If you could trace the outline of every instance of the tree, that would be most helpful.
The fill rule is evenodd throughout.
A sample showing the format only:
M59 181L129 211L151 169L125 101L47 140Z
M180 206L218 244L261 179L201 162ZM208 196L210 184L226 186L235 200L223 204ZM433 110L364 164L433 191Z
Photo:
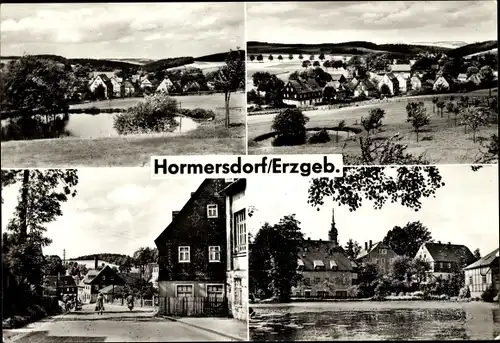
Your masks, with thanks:
M301 54L300 53L298 58L301 60L303 59L303 55Z
M323 66L326 70L327 69L331 67L331 65L330 61L326 60L323 64Z
M257 58L253 55L250 55L249 59L250 57L250 61L254 62L253 61Z
M397 280L406 282L411 280L411 276L412 276L411 272L413 259L410 257L402 255L404 256L398 256L393 259L390 265L390 272L392 277Z
M360 245L359 245L357 241L353 241L352 239L349 239L346 244L345 248L344 249L347 255L351 260L355 260L359 254L362 249Z
M482 81L489 89L489 97L491 97L491 92L492 82L494 78L493 71L491 67L489 66L484 66L480 68L480 73L482 80Z
M386 96L390 96L392 94L390 89L388 85L384 83L381 87L380 90L381 94Z
M314 55L310 55L309 59L310 61L314 61L315 57Z
M279 55L278 58L279 61L282 61L283 59L282 55Z
M435 113L435 107L437 103L439 100L439 98L438 97L434 97L432 98L433 108L433 113Z
M430 123L430 119L426 112L425 104L421 101L417 103L415 102L408 103L406 107L407 115L407 122L411 123L414 129L417 139L417 143L419 140L418 135L420 128L425 126Z
M414 222L409 222L403 227L396 226L388 232L384 238L383 242L391 248L397 254L413 258L422 244L431 240L432 236L429 230L419 221Z
M497 134L492 134L489 139L486 143L480 142L481 146L479 149L478 157L476 159L475 163L481 164L485 164L498 163L498 159L500 148L498 136Z
M307 60L306 60L302 62L302 67L306 69L311 65L311 62Z
M130 259L126 259L121 265L120 263L119 269L120 273L125 273L127 274L131 272L132 267L132 263Z
M106 91L105 87L101 84L100 84L95 88L94 93L95 98L99 100L103 100L106 99Z
M437 167L433 166L405 166L391 167L371 166L369 167L343 167L343 178L312 178L308 192L308 203L319 210L324 203L324 197L330 198L335 204L348 206L351 212L360 208L364 202L372 202L374 209L381 209L388 201L400 204L416 211L421 209L421 200L425 198L434 197L438 189L445 185Z
M369 111L369 116L365 118L362 118L361 122L363 127L366 131L368 136L369 135L371 131L378 129L382 126L382 119L383 119L385 115L385 111L379 108L376 108Z
M289 60L292 60L293 58L293 54L289 54Z
M345 129L346 125L346 124L345 120L341 120L338 125L337 127L336 134L337 132L336 139L337 144L339 140L339 138L338 134L339 130L341 130ZM350 132L348 131L347 131L348 133Z
M260 62L264 61L263 60L263 58L262 54L259 54L257 57L257 61Z
M466 73L467 77L470 77L471 76L479 73L479 69L478 68L474 66L471 66L467 68Z
M45 263L45 268L43 268L43 273L46 275L64 275L67 268L63 265L62 260L59 256L55 255L51 255L46 257L45 256L46 265Z
M438 102L437 100L436 106L440 111L441 118L443 118L443 111L445 106L445 102L441 100L439 100Z
M269 55L268 59L271 61L273 61L274 57L271 55Z
M477 129L481 126L487 126L488 124L487 116L485 112L482 108L473 106L462 107L461 111L462 121L465 125L470 127L473 132L473 142L476 143L476 133Z
M274 117L273 122L271 129L277 133L276 139L287 143L287 145L303 144L305 140L305 136L306 132L305 126L310 119L307 117L298 109L293 108L284 110Z
M313 64L314 67L320 67L320 62L318 61L314 61Z
M256 293L267 298L272 296L272 292L270 289L271 279L270 275L271 265L271 255L270 248L271 242L274 236L274 228L266 222L259 230L253 240L253 243L249 246L250 250L249 253L249 288L251 293Z
M225 110L226 114L225 119L225 127L229 129L230 123L230 99L231 93L236 91L238 89L244 87L245 77L245 64L241 56L242 56L240 49L238 48L236 52L230 51L225 61L226 65L221 68L215 83L218 88L223 90L225 98Z
M473 254L476 261L480 259L481 259L480 249L478 248L474 250Z
M325 57L324 53L320 53L319 57L318 57L322 62L325 58Z

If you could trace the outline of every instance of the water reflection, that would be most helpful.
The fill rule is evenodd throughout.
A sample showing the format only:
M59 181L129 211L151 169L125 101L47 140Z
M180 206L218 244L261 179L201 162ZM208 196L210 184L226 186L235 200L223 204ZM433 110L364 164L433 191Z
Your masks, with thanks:
M407 340L411 339L420 340L479 339L492 339L500 335L500 308L493 308L479 304L479 306L467 306L463 308L415 309L410 308L388 309L326 311L318 312L288 312L285 308L257 309L250 323L250 336L252 340L344 340L348 339L363 340Z

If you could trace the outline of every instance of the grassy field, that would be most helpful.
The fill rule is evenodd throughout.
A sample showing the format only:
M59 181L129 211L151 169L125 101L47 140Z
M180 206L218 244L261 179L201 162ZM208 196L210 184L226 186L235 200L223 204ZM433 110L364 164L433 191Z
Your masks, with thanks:
M202 155L245 154L246 147L245 132L245 111L232 110L231 115L232 128L226 129L224 125L224 111L216 110L217 115L214 121L200 123L196 129L174 137L162 135L141 135L98 138L87 139L83 138L67 138L1 142L2 155L1 159L2 167L6 168L21 167L33 167L62 168L66 167L143 166L148 165L152 155ZM240 101L245 99L243 94L232 95L231 107L242 106ZM217 104L213 103L213 108L223 107L223 101Z
M448 113L444 109L444 118L433 112L433 105L431 99L421 99L426 105L427 113L431 114L431 123L419 135L419 143L416 142L416 136L410 124L406 122L407 115L405 107L408 101L392 102L331 110L320 110L303 112L311 119L306 127L329 127L336 126L342 119L349 126L362 128L360 124L362 116L367 116L370 109L378 107L386 111L385 117L382 121L384 125L381 132L376 134L376 137L389 137L397 133L403 137L402 143L408 145L408 152L418 155L423 153L431 163L447 164L460 163L473 163L477 156L479 147L479 141L487 138L498 131L498 124L480 128L476 134L477 142L473 142L471 130L465 135L463 126L455 126L453 113L448 120ZM353 155L360 155L360 150L358 142L341 137L337 145L334 135L331 135L331 141L323 144L308 144L292 147L272 147L269 140L258 142L252 141L255 137L269 132L274 115L255 116L249 117L248 122L249 154L310 154L341 153ZM365 131L358 135L366 135Z

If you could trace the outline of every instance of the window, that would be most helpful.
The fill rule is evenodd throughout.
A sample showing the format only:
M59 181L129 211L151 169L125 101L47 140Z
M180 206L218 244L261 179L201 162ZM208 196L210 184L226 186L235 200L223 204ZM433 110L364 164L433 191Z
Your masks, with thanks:
M240 278L236 278L234 279L235 287L235 304L240 305L242 305L243 296L242 295L242 279Z
M314 283L320 283L321 280L320 277L315 277L314 281L316 282Z
M188 246L179 246L179 262L181 263L185 263L190 262L190 247Z
M487 283L487 279L486 275L482 275L482 283L485 284Z
M380 254L382 255L386 255L387 254L387 250L385 249L380 249Z
M311 295L311 291L309 290L305 290L304 293L305 298L306 297L310 297Z
M207 285L207 297L213 299L222 299L223 297L223 285Z
M325 282L329 282L329 278L327 277L325 277Z
M99 289L99 285L95 285L94 289L97 290Z
M380 261L380 262L384 267L385 265L385 258L381 258Z
M447 265L449 270L450 268L451 270L451 265L452 265L449 261Z
M70 288L67 288L67 292L70 292Z
M209 246L209 262L220 262L221 257L220 256L220 246Z
M179 297L192 297L193 295L193 285L177 285L176 290L176 296Z
M218 209L216 204L209 204L211 205L207 205L207 218L217 218L218 216Z
M246 209L244 209L239 211L234 214L234 224L235 231L234 235L235 241L235 249L237 253L242 252L246 252L246 243L247 245L246 238L247 235L246 230L246 225L245 221L246 217Z

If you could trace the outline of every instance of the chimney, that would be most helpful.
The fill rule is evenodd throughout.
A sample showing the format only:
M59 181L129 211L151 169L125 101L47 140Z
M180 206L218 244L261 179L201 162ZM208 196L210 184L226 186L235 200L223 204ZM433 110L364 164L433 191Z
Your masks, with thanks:
M366 242L364 243L365 251L368 251L368 243Z
M310 241L311 239L309 236L307 240Z
M438 241L438 244L441 244L441 241Z
M173 220L180 211L172 211L172 220Z
M449 247L451 244L451 242L448 242Z
M98 267L98 258L96 255L94 258L94 269L96 269L97 271Z
M322 242L322 239L320 237L319 241Z
M372 247L372 240L369 240L369 249L373 248Z

